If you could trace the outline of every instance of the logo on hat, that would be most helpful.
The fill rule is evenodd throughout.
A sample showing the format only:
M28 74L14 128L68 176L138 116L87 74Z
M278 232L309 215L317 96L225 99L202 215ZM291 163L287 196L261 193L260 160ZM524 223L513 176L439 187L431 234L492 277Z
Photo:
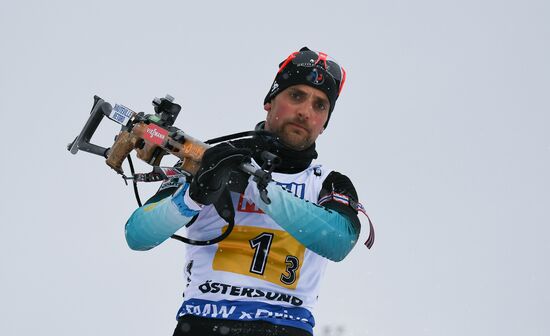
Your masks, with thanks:
M274 81L271 89L271 93L272 93L278 90L279 86L280 85L276 82L278 81Z
M306 76L306 79L310 82L316 85L322 85L324 82L324 77L322 73L320 72L315 68L310 72L310 74Z

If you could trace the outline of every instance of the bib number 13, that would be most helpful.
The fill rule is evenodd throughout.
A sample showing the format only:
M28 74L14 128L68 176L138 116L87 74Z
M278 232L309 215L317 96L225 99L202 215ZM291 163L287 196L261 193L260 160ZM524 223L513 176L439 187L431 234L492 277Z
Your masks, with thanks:
M288 289L295 289L300 281L300 273L306 248L286 231L252 226L236 225L231 234L225 239L218 243L218 247L212 261L212 270L235 273L267 281Z
M259 275L263 275L267 264L272 242L274 237L273 233L264 232L249 240L250 247L254 250L253 258L250 267L250 272ZM296 280L296 271L299 267L299 259L295 256L287 255L285 259L286 268L286 272L280 275L280 281L286 285L292 285Z

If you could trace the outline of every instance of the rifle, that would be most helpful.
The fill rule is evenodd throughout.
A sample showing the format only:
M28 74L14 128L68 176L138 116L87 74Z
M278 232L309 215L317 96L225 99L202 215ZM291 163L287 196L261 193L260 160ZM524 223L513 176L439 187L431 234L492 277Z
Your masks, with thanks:
M181 105L174 103L174 97L168 95L164 98L155 98L152 102L155 114L137 113L123 105L117 104L113 107L110 103L95 95L89 118L78 136L66 148L74 155L80 150L101 156L106 157L106 164L123 177L124 181L133 180L135 194L139 205L142 206L137 189L137 182L150 182L166 180L174 178L184 178L190 181L199 169L202 156L211 144L254 134L254 132L243 132L218 138L203 142L189 135L177 127L173 125L181 110ZM263 201L270 204L266 189L267 184L271 179L271 173L280 160L277 156L269 152L265 151L261 154L265 161L263 166L259 168L249 163L240 164L239 169L255 178L258 187ZM109 119L121 125L121 129L112 146L107 148L91 143L91 139L105 116ZM187 243L197 245L208 245L216 243L228 236L233 227L233 208L225 206L224 213L216 207L220 216L229 222L227 230L218 237L207 241L198 241L175 235L171 237ZM136 151L136 156L154 168L150 173L135 173L130 155L131 151ZM160 166L162 158L167 155L174 155L180 160L176 166L170 167ZM129 162L131 173L130 177L125 175L122 165L126 158Z

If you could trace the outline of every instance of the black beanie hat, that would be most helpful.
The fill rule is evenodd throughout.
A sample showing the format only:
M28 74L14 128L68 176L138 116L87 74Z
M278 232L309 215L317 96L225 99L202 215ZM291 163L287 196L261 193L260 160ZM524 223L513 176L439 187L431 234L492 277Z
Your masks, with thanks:
M279 64L279 70L267 95L264 100L264 104L271 102L271 100L285 89L293 85L304 84L323 91L326 95L330 103L329 113L326 124L324 125L325 129L327 125L346 77L345 70L332 60L328 60L326 54L313 51L304 46L299 52L294 52L285 60Z

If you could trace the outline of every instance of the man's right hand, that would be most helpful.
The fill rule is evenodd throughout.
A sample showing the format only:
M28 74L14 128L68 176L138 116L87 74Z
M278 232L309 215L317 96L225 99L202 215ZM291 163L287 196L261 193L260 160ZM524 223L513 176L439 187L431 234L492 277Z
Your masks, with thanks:
M248 175L238 168L241 163L246 162L250 162L251 151L247 149L237 148L227 143L222 143L206 150L202 158L200 167L190 184L189 195L195 202L205 205L212 204L217 201L225 189L236 191L246 188L246 185L240 186L244 180L248 184Z

